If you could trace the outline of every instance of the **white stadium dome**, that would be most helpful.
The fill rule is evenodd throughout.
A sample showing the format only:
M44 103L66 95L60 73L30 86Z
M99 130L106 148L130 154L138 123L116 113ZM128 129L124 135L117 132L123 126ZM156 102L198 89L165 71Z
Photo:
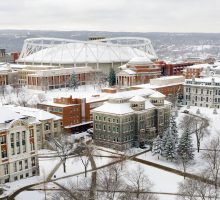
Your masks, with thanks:
M126 63L130 60L135 57L146 57L146 56L150 59L148 60L157 59L157 57L150 40L146 38L126 37L122 37L118 38L111 38L99 40L91 41L86 41L72 40L53 38L36 38L26 39L24 43L22 51L17 62L20 63L29 64L52 65L56 65L69 67L78 66L90 66L94 68L98 68L104 72L108 72L111 66L115 68L116 70L118 66Z

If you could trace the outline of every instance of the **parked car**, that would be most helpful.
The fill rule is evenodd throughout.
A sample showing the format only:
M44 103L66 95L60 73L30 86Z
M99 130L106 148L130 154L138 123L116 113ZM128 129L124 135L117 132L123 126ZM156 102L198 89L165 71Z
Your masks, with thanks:
M183 113L189 114L189 111L188 110L184 110Z
M93 134L93 128L90 128L89 130L88 128L86 132L90 134Z

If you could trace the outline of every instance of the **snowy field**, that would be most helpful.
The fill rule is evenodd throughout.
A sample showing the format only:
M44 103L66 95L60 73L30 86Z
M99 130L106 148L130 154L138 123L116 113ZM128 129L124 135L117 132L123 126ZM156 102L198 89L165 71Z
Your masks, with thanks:
M29 105L34 107L38 103L40 103L44 101L53 101L53 98L68 97L72 96L74 98L94 98L91 96L96 95L101 93L101 89L100 86L92 85L81 85L83 86L79 86L76 90L67 88L64 88L45 91L37 90L26 89L28 88L24 87L20 89L14 89L10 86L6 86L5 90L4 88L4 94L1 90L0 97L0 105L8 104L12 104L24 106L21 104L25 103ZM102 98L105 98L104 94Z

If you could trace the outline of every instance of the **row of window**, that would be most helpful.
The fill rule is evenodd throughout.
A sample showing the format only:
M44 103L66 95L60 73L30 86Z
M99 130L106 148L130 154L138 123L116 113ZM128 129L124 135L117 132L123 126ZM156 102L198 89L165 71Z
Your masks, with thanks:
M128 135L123 137L113 137L109 135L103 134L97 134L96 137L96 139L100 138L100 139L112 141L117 142L124 142L132 140L132 136Z
M17 181L20 176L20 179L26 178L30 176L29 173L24 173L26 174L21 174L19 177L17 176L14 177L14 181ZM5 178L7 179L4 179L2 183L8 183L9 182L9 178ZM36 170L33 170L32 172L32 176L35 176L36 174Z
M106 122L119 123L119 119L117 118L118 119L107 117L104 116L104 117L96 115L95 118L97 120ZM132 119L130 118L127 119L126 117L126 119L129 121L133 120L133 116Z
M119 131L119 127L114 127L116 126L111 127L109 124L108 126L104 124L103 125L101 124L97 124L96 122L95 127L96 128L94 129L99 130L110 132L113 132L118 133ZM124 126L123 128L123 132L133 131L133 126L131 125L127 126Z

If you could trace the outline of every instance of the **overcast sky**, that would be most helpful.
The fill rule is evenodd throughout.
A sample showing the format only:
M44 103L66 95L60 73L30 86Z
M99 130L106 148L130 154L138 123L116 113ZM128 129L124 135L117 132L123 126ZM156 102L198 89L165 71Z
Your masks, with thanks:
M29 29L52 30L81 30L112 31L165 32L220 32L220 0L0 0L0 29Z

